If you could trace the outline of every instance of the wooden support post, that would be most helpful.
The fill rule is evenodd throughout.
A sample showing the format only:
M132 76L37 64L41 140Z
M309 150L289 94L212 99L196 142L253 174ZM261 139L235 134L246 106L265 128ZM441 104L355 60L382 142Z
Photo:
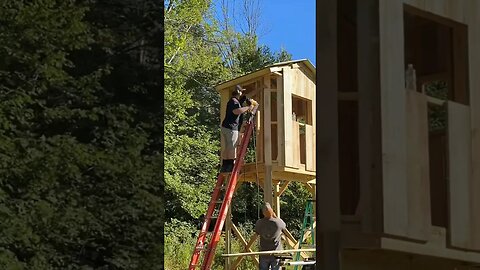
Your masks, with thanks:
M316 207L318 215L317 226L316 253L317 269L340 270L340 202L339 189L338 152L338 98L337 43L337 0L318 0L316 21L317 29L316 41L317 47L316 54L318 59L322 59L317 63L316 82L316 111L317 115L316 138L317 154L316 163L316 186L317 190Z
M298 248L298 242L293 236L288 229L282 230L285 237L286 243L289 248L293 248L294 249Z
M284 229L283 232L287 246L292 249L299 249L299 243L290 232L288 229ZM302 252L300 254L302 259L304 259L308 258L308 255L306 253Z
M270 80L270 76L264 76L264 101L263 107L264 115L263 117L264 121L264 127L269 127L263 129L264 137L264 155L265 167L264 193L264 201L270 203L272 206L274 203L272 194L273 190L272 183L273 182L272 175L272 150L271 127L271 97Z
M285 182L284 180L284 182L279 189L278 192L277 196L279 196L279 197L284 193L291 181L286 180Z
M280 183L278 180L275 185L274 198L274 210L278 218L279 217L280 219L280 191Z
M245 248L244 251L249 252L253 252L251 248L251 247L255 242L257 240L258 236L257 234L252 235L252 236L247 244L245 239L241 234L237 227L234 225L232 227L235 233L242 242ZM238 257L233 263L231 266L231 268L232 270L236 269L244 257ZM259 259L254 256L252 256L252 257L257 265L258 267L259 263Z
M378 0L357 0L357 42L358 97L359 155L359 164L360 198L356 213L362 216L362 231L369 233L378 232L382 231L383 218L382 215L382 184L381 129L380 88L379 29Z
M315 199L316 191L314 185L306 183L304 183L305 186L308 191L312 194L312 198Z
M480 188L480 166L477 165L480 164L480 90L480 76L478 76L478 71L480 68L480 52L478 49L480 46L480 38L479 31L471 30L470 26L467 32L472 33L469 39L468 51L469 59L468 61L470 66L467 72L469 72L469 91L470 97L469 102L471 110L471 118L472 140L471 150L472 154L472 173L471 177L472 182L471 191L476 192L470 194L477 194L472 196L472 201L471 201L473 217L472 224L474 231L472 236L474 250L480 250L480 214L480 196L478 196ZM480 2L476 1L470 3L469 13L471 18L469 25L472 25L477 29L480 24L480 17L478 13L480 6Z
M231 235L232 225L231 212L231 208L229 208L227 216L227 219L225 223L225 233L226 235L225 240L225 244L226 248L225 249L227 254L228 254L232 253L231 246L231 242L232 238ZM225 260L225 269L230 269L230 259L228 256Z
M285 143L284 126L282 123L285 123L284 118L284 107L283 103L284 97L283 77L276 77L277 93L277 105L276 103L277 111L277 148L278 146L277 156L278 166L284 166L285 162L285 158L284 147Z

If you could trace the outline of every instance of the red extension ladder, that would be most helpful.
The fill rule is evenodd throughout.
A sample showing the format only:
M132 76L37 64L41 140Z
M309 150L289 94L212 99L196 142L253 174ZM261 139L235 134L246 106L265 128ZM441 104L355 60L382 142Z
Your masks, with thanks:
M231 173L221 173L218 175L217 182L212 195L204 222L198 237L189 266L189 270L193 270L200 266L202 270L210 270L214 256L216 247L220 239L221 234L237 182L244 160L251 135L252 135L255 123L255 117L258 107L258 105L254 107L246 124L245 132L240 147L240 152L235 162L233 170ZM216 220L214 229L209 240L208 233L209 235L208 229L213 218L214 212L218 212L218 216ZM223 188L226 177L229 176L226 188ZM224 191L223 200L219 195ZM219 203L221 206L219 210L215 211L218 207ZM203 258L203 264L201 262Z

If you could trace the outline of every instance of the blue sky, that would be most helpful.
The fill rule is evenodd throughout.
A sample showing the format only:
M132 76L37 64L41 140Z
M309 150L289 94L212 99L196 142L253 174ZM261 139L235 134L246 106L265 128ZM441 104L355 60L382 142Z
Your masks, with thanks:
M274 51L279 51L282 47L292 54L292 59L309 59L315 66L315 0L257 0L260 7L260 28L258 32L259 36L259 43L267 45ZM230 3L242 4L243 0L230 0ZM219 7L220 0L214 0L217 5L217 11Z
M309 59L315 66L315 0L299 0L295 1L287 0L263 0L261 4L262 17L262 21L269 31L267 33L260 36L260 43L266 44L273 50L278 51L282 47L292 54L292 59Z

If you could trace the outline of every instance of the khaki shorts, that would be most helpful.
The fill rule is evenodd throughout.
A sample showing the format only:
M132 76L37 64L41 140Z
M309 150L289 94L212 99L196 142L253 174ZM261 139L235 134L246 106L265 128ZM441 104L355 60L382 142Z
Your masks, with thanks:
M233 130L223 127L221 127L221 133L224 140L224 151L223 158L226 159L235 159L235 156L236 148L239 142L239 131L235 130Z

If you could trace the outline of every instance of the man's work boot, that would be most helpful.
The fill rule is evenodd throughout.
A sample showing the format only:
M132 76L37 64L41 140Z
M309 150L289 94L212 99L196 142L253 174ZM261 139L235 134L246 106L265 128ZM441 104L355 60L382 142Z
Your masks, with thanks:
M222 165L222 167L220 172L231 172L233 170L234 160L232 159L226 159L228 160L223 160Z

